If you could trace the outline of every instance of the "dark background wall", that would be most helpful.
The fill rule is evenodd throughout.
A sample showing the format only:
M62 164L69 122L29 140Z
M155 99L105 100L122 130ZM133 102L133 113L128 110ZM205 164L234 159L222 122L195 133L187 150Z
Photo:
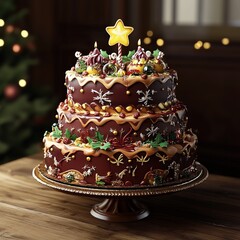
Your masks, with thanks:
M154 34L152 41L161 36L166 42L161 49L165 54L169 66L177 70L180 79L176 94L189 108L189 126L198 131L199 139L199 161L206 165L210 171L225 174L239 176L240 164L240 126L240 96L239 92L240 88L240 28L224 26L193 26L189 27L165 26L160 22L156 24L156 19L152 19L152 11L158 11L158 9L153 9L153 2L159 8L159 20L161 13L160 9L162 1L139 1L134 0L128 1L123 0L119 1L104 0L100 1L87 0L70 0L66 1L60 0L27 0L20 1L20 5L29 9L28 20L28 27L32 33L36 37L37 53L40 62L32 71L32 80L37 85L48 84L53 90L53 94L59 101L65 99L66 91L63 84L65 72L75 64L74 54L77 49L84 53L88 53L93 47L93 43L97 40L99 48L111 51L117 50L107 45L108 35L105 31L105 27L114 25L118 18L122 18L125 24L135 27L135 31L130 37L130 45L128 50L135 49L139 38L144 39L148 30L153 30ZM202 49L197 50L192 47L198 39L211 42L211 49L207 50ZM227 47L221 44L220 39L225 36L230 37L231 42ZM153 43L143 47L151 49L157 48L154 40Z

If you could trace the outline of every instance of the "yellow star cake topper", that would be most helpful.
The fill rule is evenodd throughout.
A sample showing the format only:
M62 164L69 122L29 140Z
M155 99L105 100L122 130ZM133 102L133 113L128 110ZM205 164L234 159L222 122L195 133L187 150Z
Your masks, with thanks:
M116 25L112 26L106 27L106 30L109 35L110 35L109 42L108 42L110 46L112 46L118 43L124 45L124 46L128 46L129 45L129 41L128 37L132 32L134 29L133 27L125 26L124 25L123 21L120 19L118 19L115 24Z

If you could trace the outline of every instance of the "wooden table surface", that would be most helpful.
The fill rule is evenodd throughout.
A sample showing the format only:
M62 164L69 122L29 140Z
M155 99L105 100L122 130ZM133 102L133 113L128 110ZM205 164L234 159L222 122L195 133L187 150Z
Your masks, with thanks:
M32 170L41 160L41 155L20 159L0 166L0 240L11 239L30 239L28 240L41 239L54 240L59 239L63 240L108 239L126 240L133 239L159 239L163 240L182 239L186 240L193 239L217 240L220 239L228 240L230 239L235 240L240 239L240 179L210 174L209 178L203 183L190 189L175 193L139 199L147 205L151 212L148 218L136 222L120 223L115 223L107 222L94 218L90 214L91 207L95 204L102 201L102 199L80 195L66 193L46 187L36 181L32 176Z

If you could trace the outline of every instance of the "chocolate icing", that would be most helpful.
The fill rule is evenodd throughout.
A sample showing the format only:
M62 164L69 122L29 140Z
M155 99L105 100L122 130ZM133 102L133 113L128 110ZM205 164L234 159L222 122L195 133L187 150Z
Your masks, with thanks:
M92 74L81 69L77 72L74 68L66 72L65 83L67 90L67 96L64 102L60 103L57 109L57 122L53 127L52 132L47 132L44 138L44 155L46 171L50 177L70 184L87 185L97 185L101 187L115 186L128 187L137 187L143 185L154 186L176 181L182 178L186 178L195 174L195 165L197 137L191 130L187 130L187 115L186 106L176 99L175 91L178 79L176 71L166 68L164 62L164 68L159 68L162 72L151 72L147 74L125 74L125 69L120 69L123 76L114 76L103 74L102 69L107 60L101 56L98 49L87 57L82 57L78 54L81 61L85 59L92 68ZM138 71L138 66L135 59L125 68L133 71L135 66ZM149 63L139 58L140 62Z

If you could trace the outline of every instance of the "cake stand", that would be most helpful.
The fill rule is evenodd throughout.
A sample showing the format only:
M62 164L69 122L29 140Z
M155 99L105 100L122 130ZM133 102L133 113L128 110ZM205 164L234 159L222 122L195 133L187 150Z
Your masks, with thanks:
M125 188L115 187L93 187L74 185L60 182L56 180L51 179L47 176L44 168L43 163L36 166L33 170L32 174L35 179L42 184L55 189L67 192L78 194L88 195L89 196L103 197L106 199L100 203L93 206L90 212L92 216L99 219L107 221L116 222L126 222L139 220L144 218L148 216L149 212L148 208L137 200L138 197L153 196L175 192L181 191L195 186L203 182L208 176L208 171L204 166L197 162L196 167L197 171L195 176L186 180L180 180L176 182L153 187L151 186Z

